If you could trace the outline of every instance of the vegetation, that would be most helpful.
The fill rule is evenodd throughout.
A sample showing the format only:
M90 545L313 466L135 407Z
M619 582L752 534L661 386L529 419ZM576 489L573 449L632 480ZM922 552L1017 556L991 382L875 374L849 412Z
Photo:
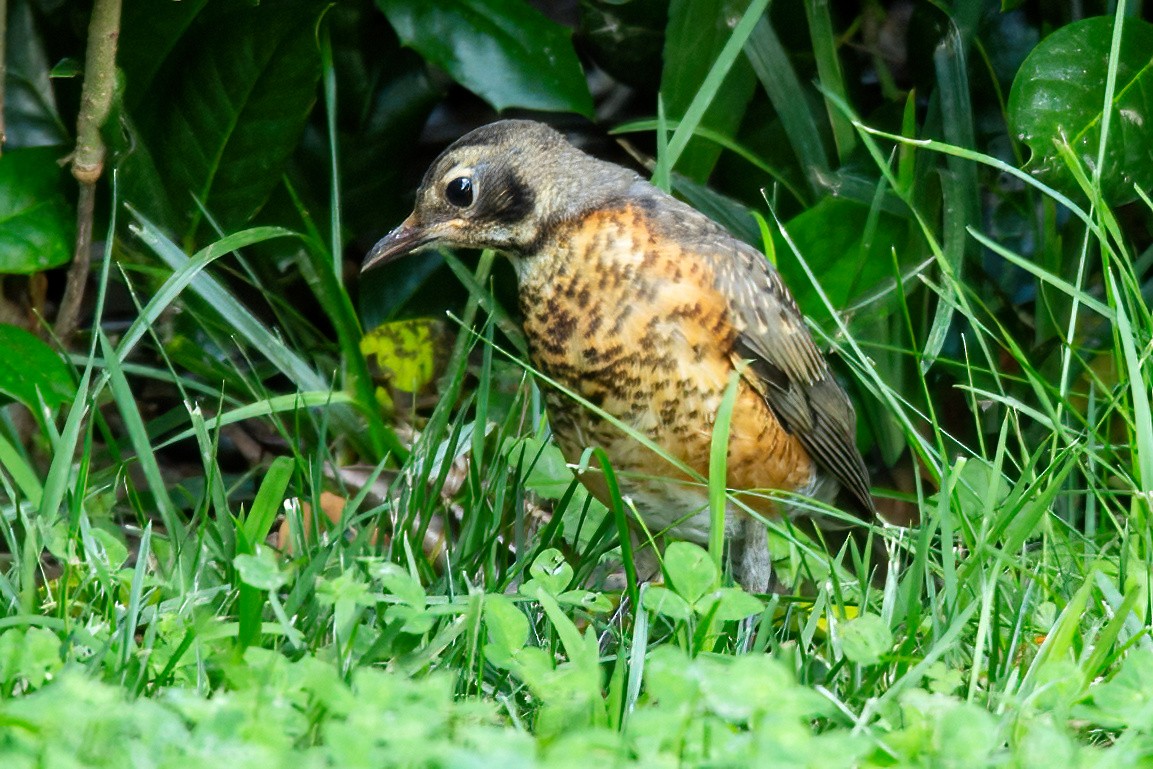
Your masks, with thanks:
M733 0L444 1L194 0L8 0L0 183L0 761L6 766L591 766L1133 766L1153 758L1153 417L1153 60L1153 26L1141 2L775 3ZM876 525L892 565L873 583L852 544L840 561L787 523L770 523L783 594L751 596L732 586L719 553L681 544L665 553L665 585L619 588L624 499L607 511L584 492L573 471L612 473L598 454L570 469L552 443L515 318L511 272L494 254L430 254L360 278L357 265L374 240L406 214L421 171L446 142L500 112L548 118L599 155L629 162L626 148L661 183L763 249L786 277L853 394L882 507L913 526Z

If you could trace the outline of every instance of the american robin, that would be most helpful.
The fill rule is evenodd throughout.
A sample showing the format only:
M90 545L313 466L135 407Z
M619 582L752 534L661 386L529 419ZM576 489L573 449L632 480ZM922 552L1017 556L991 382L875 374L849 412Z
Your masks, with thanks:
M478 128L449 146L424 174L412 215L376 244L365 260L365 270L406 253L433 246L494 249L510 257L518 278L519 302L533 366L628 427L629 432L556 389L545 388L549 420L558 444L570 462L576 462L586 447L603 447L619 477L621 494L631 499L648 529L669 538L707 543L709 524L707 489L662 454L707 477L714 420L733 371L741 371L730 429L726 486L737 491L782 490L836 505L869 522L876 516L867 469L855 444L856 412L819 351L792 296L766 257L703 215L627 169L583 154L548 125L511 119ZM769 588L771 562L764 523L730 503L724 529L736 581L758 593ZM796 511L762 493L742 497L750 508L767 517ZM609 501L602 475L584 472L582 480L601 501ZM629 433L642 435L662 450L659 454Z

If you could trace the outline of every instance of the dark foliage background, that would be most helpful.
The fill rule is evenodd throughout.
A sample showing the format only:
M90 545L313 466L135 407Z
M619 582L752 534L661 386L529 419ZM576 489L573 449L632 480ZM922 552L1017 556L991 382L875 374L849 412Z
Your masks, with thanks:
M438 760L449 764L480 744L568 765L611 744L620 763L656 756L706 764L759 725L781 743L739 747L774 763L794 744L837 765L916 766L922 753L978 765L1053 765L1050 749L1134 764L1149 748L1153 429L1150 411L1153 272L1153 8L1142 2L639 0L125 0L109 33L119 36L111 108L100 132L108 154L90 211L69 172L93 46L92 16L116 0L7 0L0 196L0 696L47 692L11 720L78 742L58 702L109 700L108 689L50 678L67 667L136 696L184 686L213 706L118 700L107 721L150 740L146 722L191 735L147 750L213 742L212 723L261 716L269 766L296 748L380 736L353 726L355 690ZM723 588L717 565L682 549L670 571L693 583L607 620L604 588L617 545L612 516L592 503L549 443L538 395L520 359L512 271L490 255L433 253L360 276L363 254L407 213L423 169L455 137L504 115L551 122L591 153L638 167L774 259L831 354L860 414L859 438L888 516L920 527L882 530L898 559L883 589L807 565L805 545L779 532L774 551L795 594L757 599ZM60 330L68 294L84 284L78 333ZM756 692L707 687L749 675ZM397 711L389 685L422 707ZM765 609L757 631L734 620ZM453 708L474 695L488 703L476 711ZM69 274L77 248L93 262ZM24 742L0 734L0 753Z

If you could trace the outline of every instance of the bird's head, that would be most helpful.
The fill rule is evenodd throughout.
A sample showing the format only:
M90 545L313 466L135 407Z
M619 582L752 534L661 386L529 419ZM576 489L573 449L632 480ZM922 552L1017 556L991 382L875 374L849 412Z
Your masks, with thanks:
M546 229L625 193L639 177L624 168L592 158L569 144L560 133L543 124L524 120L507 120L486 125L463 136L444 151L428 169L417 192L413 213L374 246L363 264L366 270L420 249L441 246L499 250L515 259L530 257Z

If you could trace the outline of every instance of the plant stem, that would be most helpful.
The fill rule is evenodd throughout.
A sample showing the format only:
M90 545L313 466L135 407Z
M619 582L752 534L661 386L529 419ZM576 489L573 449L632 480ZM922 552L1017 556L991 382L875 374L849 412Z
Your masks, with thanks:
M81 187L77 211L77 230L74 256L54 330L63 345L67 346L78 325L80 311L89 269L96 182L103 172L106 150L100 131L108 116L115 90L115 64L122 0L96 0L90 21L84 79L77 125L77 146L72 158L72 172Z
M0 0L0 154L6 141L6 131L4 115L6 72L6 33L7 11L7 0Z

